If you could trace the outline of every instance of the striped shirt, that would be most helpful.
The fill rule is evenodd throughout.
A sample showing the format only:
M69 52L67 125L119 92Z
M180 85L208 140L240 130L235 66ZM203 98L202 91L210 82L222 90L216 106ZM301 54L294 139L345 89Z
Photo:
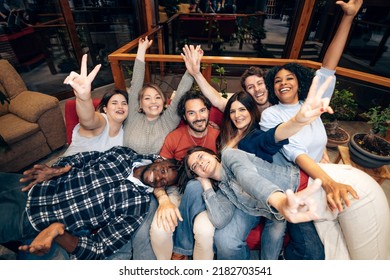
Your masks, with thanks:
M148 154L144 155L135 153L131 148L117 146L105 152L84 152L60 159L53 167L71 165L71 170L67 173L43 183L37 184L30 190L26 208L27 215L31 223L36 230L41 231L54 222L59 222L64 224L67 231L74 235L80 235L77 247L70 255L75 259L103 259L114 253L129 241L133 233L141 224L148 210L150 198L150 188L143 185L136 185L127 178L132 174L133 164L145 160L155 160L159 155ZM90 233L97 229L97 233Z

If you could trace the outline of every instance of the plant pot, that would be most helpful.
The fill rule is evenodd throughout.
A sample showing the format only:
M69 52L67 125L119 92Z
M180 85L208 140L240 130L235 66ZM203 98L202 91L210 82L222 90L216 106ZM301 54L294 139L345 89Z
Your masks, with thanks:
M357 133L352 136L350 141L348 145L351 159L352 161L361 166L367 168L372 168L372 169L381 167L381 166L390 164L390 157L389 153L390 149L390 143L383 138L375 135L372 135L379 144L380 142L383 151L387 151L386 155L375 154L365 149L364 146L368 143L364 143L364 137L366 134Z
M347 144L350 140L350 136L348 132L342 128L341 127L333 128L333 129L332 133L329 132L326 125L325 126L326 130L328 139L327 144L326 143L327 148L337 148L337 146Z

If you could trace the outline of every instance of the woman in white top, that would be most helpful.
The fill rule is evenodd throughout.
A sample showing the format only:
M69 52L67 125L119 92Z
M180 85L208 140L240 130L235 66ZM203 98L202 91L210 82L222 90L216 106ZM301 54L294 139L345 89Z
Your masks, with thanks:
M126 119L128 115L128 100L126 92L118 90L106 93L103 97L96 111L92 101L91 90L91 84L100 69L101 65L96 66L88 76L87 73L87 55L83 55L80 74L73 72L64 80L64 83L71 85L76 97L76 111L79 118L79 124L75 127L73 131L71 144L63 156L71 155L79 152L92 151L104 151L114 146L123 145L123 123Z

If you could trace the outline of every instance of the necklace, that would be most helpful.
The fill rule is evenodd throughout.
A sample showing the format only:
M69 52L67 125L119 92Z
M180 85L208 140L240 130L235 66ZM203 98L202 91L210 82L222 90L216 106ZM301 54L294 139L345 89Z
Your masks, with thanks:
M196 137L194 138L191 134L188 128L188 133L192 141L195 146L200 146L204 147L207 139L207 128L205 131L205 135L202 137L198 138ZM201 141L202 138L204 138L202 144L196 143L198 142L194 139L199 139Z

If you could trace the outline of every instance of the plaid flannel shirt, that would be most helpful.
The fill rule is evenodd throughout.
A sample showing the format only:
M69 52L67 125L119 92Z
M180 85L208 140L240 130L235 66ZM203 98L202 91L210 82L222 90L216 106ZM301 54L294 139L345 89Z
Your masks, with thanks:
M71 254L72 259L103 259L114 253L129 241L133 233L141 224L148 210L150 199L150 188L137 185L127 179L132 171L133 163L147 159L153 161L160 156L154 154L144 155L135 153L132 149L125 147L115 147L105 152L84 152L60 159L54 166L61 166L72 165L71 170L67 173L43 183L37 184L30 190L26 208L29 219L34 228L40 231L44 229L54 222L59 222L64 224L67 231L75 235L80 235L77 247ZM100 229L92 235L91 230Z

